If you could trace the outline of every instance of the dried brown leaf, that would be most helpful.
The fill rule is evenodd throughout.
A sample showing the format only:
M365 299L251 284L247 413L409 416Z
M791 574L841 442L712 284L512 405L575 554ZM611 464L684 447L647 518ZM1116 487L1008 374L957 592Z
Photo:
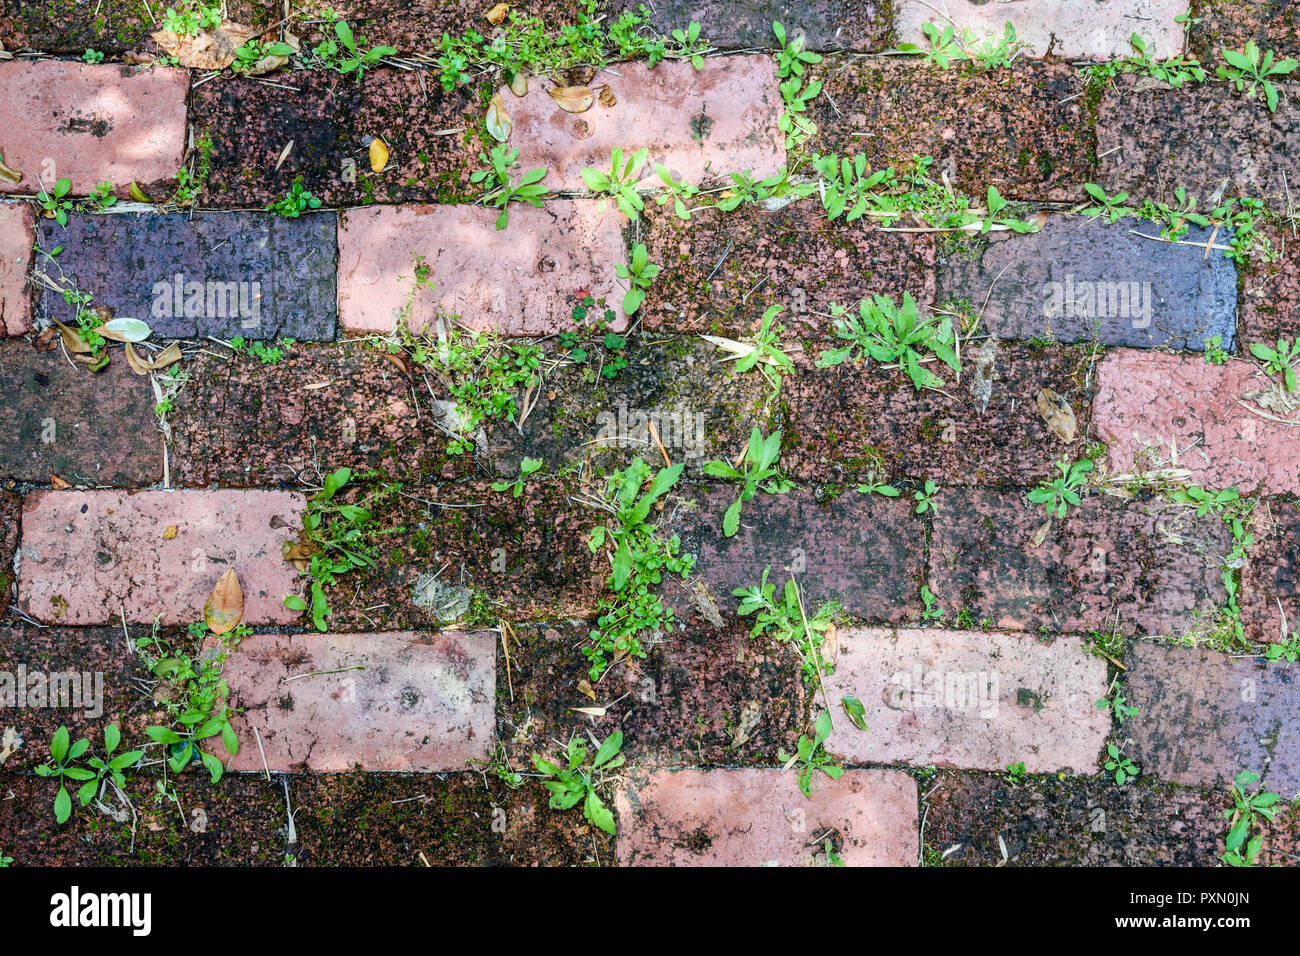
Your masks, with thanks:
M598 98L601 105L608 108L616 105L617 101L616 97L612 90L607 83L600 87L601 91Z
M584 112L592 106L595 98L592 90L584 86L551 87L548 92L562 110L575 114Z
M496 93L490 101L485 116L485 123L487 130L492 137L499 142L506 142L509 138L512 127L511 117L505 108L501 93Z
M522 97L526 95L528 91L528 80L526 75L521 71L516 71L511 76L508 85L508 87L513 94L518 97Z
M1057 393L1048 388L1043 388L1037 395L1037 409L1055 435L1068 444L1075 439L1077 432L1077 422L1075 414L1069 403Z
M49 477L52 488L56 490L66 490L71 489L73 485L55 473L51 473Z
M485 19L494 26L499 25L505 20L510 8L510 4L502 2L496 4L484 14Z
M244 597L235 572L232 568L225 571L213 589L205 605L204 612L204 619L210 630L217 635L228 633L237 626L242 618L244 610Z
M207 70L220 70L230 66L236 58L236 50L260 33L261 29L223 20L220 26L212 29L202 29L194 36L182 36L167 28L150 34L152 38L168 54L176 58L179 66L192 69Z

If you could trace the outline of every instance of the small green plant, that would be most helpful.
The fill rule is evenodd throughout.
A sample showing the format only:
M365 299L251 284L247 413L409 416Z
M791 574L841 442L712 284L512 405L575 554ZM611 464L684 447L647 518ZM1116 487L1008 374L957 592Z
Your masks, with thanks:
M741 482L741 494L725 512L723 522L724 537L733 537L739 528L741 510L743 503L752 500L760 489L771 494L780 494L789 490L792 484L781 476L776 466L780 456L782 433L779 429L764 439L758 427L754 425L739 470L725 461L716 460L706 463L703 470L707 476Z
M1203 517L1211 512L1221 517L1231 506L1240 501L1240 494L1235 486L1217 491L1209 491L1197 485L1176 489L1172 496L1175 501L1196 506L1196 517Z
M644 208L644 202L637 189L639 177L648 157L649 148L642 148L626 155L621 148L615 147L612 151L609 172L589 168L582 170L582 177L588 189L602 197L597 208L603 210L611 199L629 219L636 220Z
M620 278L628 281L630 286L624 297L623 310L625 314L630 315L639 309L654 279L660 272L659 265L650 263L646 247L639 242L633 246L631 261L627 264L616 264L616 274Z
M321 200L315 197L304 188L301 176L295 178L291 187L284 196L267 205L266 209L286 218L297 218L307 210L320 208L322 204Z
M610 520L591 529L587 543L593 555L604 549L610 555L611 573L608 583L612 593L598 600L596 625L582 649L588 660L591 679L598 680L611 665L611 657L646 657L640 638L642 631L662 631L673 619L673 610L665 608L654 590L665 572L687 577L695 564L693 555L680 555L680 538L675 535L663 541L649 520L652 508L678 482L685 464L681 463L655 472L638 456L623 470L610 474L603 499L595 504L610 515Z
M52 738L49 747L51 761L34 768L39 776L57 778L60 784L54 803L56 820L60 825L69 819L73 806L66 785L67 780L79 782L78 799L82 806L88 805L98 793L103 779L108 776L118 787L126 785L122 771L136 764L145 751L135 750L114 756L121 741L120 731L116 724L108 724L104 730L104 758L93 756L87 760L90 769L74 765L90 749L89 739L83 738L71 743L67 726L60 726Z
M524 457L521 462L520 476L513 481L497 482L493 483L492 487L494 491L500 492L513 490L513 497L517 498L521 496L527 478L543 467L543 460Z
M1024 761L1020 761L1006 766L1008 780L1014 785L1020 784L1025 778L1027 771Z
M1272 821L1275 816L1280 796L1261 787L1251 791L1247 789L1260 780L1259 775L1251 771L1243 771L1237 775L1232 792L1234 806L1223 813L1230 822L1230 829L1225 838L1225 852L1221 859L1229 865L1238 867L1255 865L1263 843L1263 834L1251 835L1251 830L1262 821Z
M1139 712L1140 707L1128 705L1126 698L1118 688L1117 680L1112 680L1106 696L1096 701L1096 708L1101 709L1109 709L1118 723L1122 725L1125 720Z
M523 174L517 182L511 182L510 170L516 163L519 152L518 148L499 144L491 148L490 155L480 154L480 159L491 167L471 173L471 181L476 184L488 182L494 185L480 200L501 210L496 222L496 229L501 230L508 226L508 203L513 202L524 202L540 208L549 190L539 182L546 176L545 168L534 168Z
M927 479L922 488L914 492L913 498L916 503L914 514L924 514L928 512L937 513L938 509L933 499L938 490L938 486L933 480Z
M70 178L64 177L57 180L51 191L43 190L35 196L45 212L53 217L60 226L66 226L67 220L67 213L73 209L72 202L66 198L71 189Z
M1216 335L1205 339L1203 359L1208 364L1221 365L1227 362L1231 356L1227 351L1222 348L1222 336Z
M1116 784L1121 786L1129 780L1137 777L1140 772L1140 768L1134 765L1129 758L1123 756L1117 745L1110 743L1107 747L1108 758L1104 765L1104 769L1108 772L1113 772Z
M822 675L830 672L819 654L827 633L842 609L837 602L826 602L810 617L806 614L800 589L793 579L788 579L778 599L775 583L769 583L770 566L764 570L760 583L754 587L733 589L732 595L740 599L736 612L743 617L756 615L750 633L750 638L769 637L779 643L790 645L799 654L804 680L810 686L820 686Z
M788 754L783 748L778 751L778 759L784 762L783 772L798 764L797 778L800 789L806 797L811 797L812 781L817 771L824 772L831 780L838 780L845 770L821 747L833 729L831 716L828 710L821 710L814 724L814 737L800 734L795 754Z
M811 80L805 84L803 76L798 74L789 76L780 82L779 87L783 102L784 109L778 119L778 130L785 136L785 149L794 150L813 136L817 130L816 124L807 116L808 106L821 92L823 84L820 79Z
M967 58L962 48L954 26L948 25L941 28L933 22L928 22L922 25L922 31L929 45L927 49L915 43L901 43L897 49L901 52L922 54L926 61L942 69L948 69L953 62Z
M944 614L943 608L939 607L935 596L926 584L921 584L920 594L923 604L922 619L928 622L942 621Z
M544 785L551 793L549 805L552 809L566 810L582 802L584 816L590 823L612 836L615 832L615 820L612 812L601 799L598 791L606 785L606 775L624 764L626 758L620 753L624 737L620 730L615 730L600 743L594 756L588 765L587 743L575 737L568 743L566 766L561 767L536 754L532 755L535 769L546 778Z
M1259 343L1252 343L1249 347L1251 354L1265 363L1265 370L1271 375L1282 373L1285 391L1293 393L1296 389L1297 379L1294 365L1300 357L1300 342L1294 342L1279 337L1275 346Z
M223 3L204 0L182 0L174 7L168 7L162 14L162 27L175 33L180 36L193 36L198 34L200 29L211 30L221 26Z
M1009 68L1019 54L1028 45L1018 39L1014 26L1009 22L1005 22L1003 33L999 36L993 36L978 40L974 39L971 31L967 31L965 39L967 43L967 59L981 70L990 70L1000 68Z
M738 372L747 372L756 367L772 387L772 399L778 394L785 376L793 372L793 362L783 348L780 340L785 331L783 325L775 320L782 310L782 306L774 305L767 309L761 319L759 331L745 344L751 347L737 358L735 367Z
M894 363L905 371L917 390L940 387L944 382L937 374L924 367L923 363L931 354L956 372L960 370L952 319L919 315L916 303L905 291L901 307L882 293L859 302L858 315L835 319L836 336L849 344L838 348L823 351L816 364L820 369L835 366L858 354L868 356L880 363ZM844 316L848 311L832 304L832 315Z
M1293 631L1285 642L1277 642L1269 644L1265 653L1266 659L1270 661L1284 661L1288 663L1294 663L1300 659L1300 635Z
M341 467L325 477L321 490L309 502L303 521L302 536L293 553L298 559L308 561L307 575L311 578L311 597L310 606L298 595L285 596L284 603L289 609L301 611L310 609L312 621L318 631L323 632L327 629L326 619L330 613L325 589L334 585L339 577L356 569L374 566L375 545L367 533L374 514L361 504L340 504L334 499L352 480L351 468Z
M87 48L82 55L82 60L89 64L98 64L103 62L105 54L92 48Z
M1275 59L1275 53L1271 50L1262 53L1253 41L1248 41L1243 51L1223 49L1221 53L1227 65L1218 67L1216 72L1219 77L1233 83L1238 91L1245 90L1247 99L1254 99L1262 89L1269 112L1275 112L1279 99L1277 87L1271 82L1272 78L1291 75L1299 63L1295 58Z
M116 204L117 200L114 187L111 183L107 181L92 187L88 194L87 202L95 211L102 211Z
M375 67L383 57L396 55L397 51L394 47L381 45L367 49L369 41L363 36L356 36L348 23L337 19L334 23L335 38L327 40L313 49L312 56L319 65L329 69L334 69L343 74L355 73L359 83L366 70Z
M8 868L13 864L14 858L6 855L3 851L0 851L0 868Z
M1085 71L1092 82L1103 85L1120 73L1150 76L1163 82L1174 88L1178 88L1187 83L1205 81L1206 74L1198 58L1193 54L1179 54L1162 61L1157 59L1149 52L1147 43L1135 32L1129 38L1136 55L1114 59L1090 67Z
M671 202L676 216L683 221L689 221L691 210L688 204L694 201L700 191L699 187L682 179L674 179L670 171L662 164L656 162L653 167L656 175L664 187L654 201L657 205L664 206Z
M1055 463L1061 475L1042 484L1028 493L1028 501L1043 506L1049 518L1064 519L1070 507L1078 507L1082 503L1079 491L1086 483L1087 476L1093 469L1093 462L1086 458L1072 464L1063 459Z
M236 49L232 69L237 73L249 72L263 59L269 57L292 57L296 51L288 43L280 42L274 42L263 44L255 40L249 40Z
M1094 183L1085 183L1084 189L1091 198L1095 201L1096 205L1083 208L1081 212L1085 215L1097 217L1104 217L1108 224L1113 224L1121 218L1133 215L1135 210L1123 204L1130 198L1128 192L1120 192L1112 196L1107 195L1104 189Z
M776 56L779 78L783 79L790 76L802 76L806 66L820 63L822 59L821 55L805 50L806 38L801 35L791 40L787 41L787 32L782 22L774 21L771 26L780 46Z
M859 493L868 494L879 494L886 497L899 497L901 493L900 489L890 484L875 482L873 481L857 485L856 489Z

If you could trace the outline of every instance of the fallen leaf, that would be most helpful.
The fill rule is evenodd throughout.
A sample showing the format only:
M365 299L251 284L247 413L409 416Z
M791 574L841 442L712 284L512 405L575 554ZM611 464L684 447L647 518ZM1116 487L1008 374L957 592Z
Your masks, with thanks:
M0 764L3 764L17 749L17 737L15 728L9 725L0 736Z
M134 372L139 375L146 375L150 372L159 370L182 360L182 354L179 346L175 343L170 344L153 359L142 358L129 341L125 346L125 350L128 363Z
M505 19L510 8L510 4L502 2L495 5L484 15L486 20L493 25L500 25Z
M738 358L746 356L755 350L756 346L749 343L745 343L724 337L706 334L701 334L701 338L722 349L733 354ZM775 365L778 361L765 353L759 360L766 364Z
M244 609L244 596L233 568L225 571L213 589L205 605L203 618L213 634L220 635L230 632L240 623Z
M1040 413L1051 429L1063 442L1070 443L1075 439L1077 432L1077 422L1076 417L1069 403L1051 389L1042 388L1037 397L1037 406Z
M169 29L160 30L151 34L152 39L168 54L176 58L179 66L192 69L207 70L220 70L230 66L236 60L236 50L262 31L258 28L224 20L218 27L211 29L200 29L196 35L182 36Z
M386 167L388 163L390 154L387 147L379 137L375 137L371 142L369 148L369 158L372 171L376 173L382 172Z
M62 323L56 319L52 319L62 336L64 346L67 350L75 355L91 354L92 350L81 338L77 332Z
M585 86L551 87L548 92L562 110L571 113L583 113L591 107L595 98L593 92Z
M153 201L138 185L134 180L129 184L128 191L130 197L137 202L152 203Z
M384 352L383 357L397 368L406 377L413 380L414 377L412 368L409 361L405 355Z
M722 627L724 622L716 601L706 582L699 578L694 578L687 585L688 594L697 611L714 627Z
M569 68L565 75L567 80L567 85L581 87L590 86L591 82L595 77L597 72L595 68L586 64L581 64Z
M151 330L147 324L138 319L127 317L113 318L100 326L96 330L103 338L119 342L134 343L143 341L150 336Z
M274 169L278 171L293 149L296 141L291 138L283 148L278 157Z
M595 717L603 717L606 713L606 707L579 707L575 708L570 708L571 711L584 714Z
M511 119L505 108L501 94L497 93L491 99L485 115L486 128L490 135L499 142L506 142L510 136L512 125Z
M577 685L579 692L593 701L597 698L594 690L586 679L581 679Z
M170 525L165 528L162 536L164 540L173 540L177 537L178 531L178 525Z
M600 87L601 91L598 98L601 105L608 108L616 105L617 100L612 90L607 83Z
M1052 523L1050 519L1038 528L1033 537L1032 544L1033 548L1038 548L1042 547L1047 537L1050 532Z
M66 490L71 489L74 485L54 473L50 473L50 482L53 489L60 490Z
M59 334L56 330L51 328L43 331L37 336L34 342L34 346L37 351L46 352L52 350L56 345Z
M261 57L250 66L237 68L236 72L242 75L251 76L259 76L276 71L288 65L289 57L281 54L268 54Z
M0 178L15 184L19 183L23 176L22 172L11 167L0 161Z
M509 79L508 87L513 94L518 97L522 97L526 95L528 91L528 79L522 71L515 71Z
M755 730L759 725L762 713L762 704L756 700L751 700L742 708L732 740L733 746L741 746L751 739Z

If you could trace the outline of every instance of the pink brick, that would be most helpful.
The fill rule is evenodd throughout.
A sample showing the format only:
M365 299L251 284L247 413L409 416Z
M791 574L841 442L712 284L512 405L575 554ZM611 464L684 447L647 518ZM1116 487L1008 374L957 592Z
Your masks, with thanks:
M676 866L755 866L769 864L796 866L827 862L823 843L829 833L833 850L850 866L914 866L918 857L918 802L916 781L902 772L886 770L849 770L837 782L818 772L810 799L800 792L794 770L783 772L777 769L723 769L715 770L662 770L630 776L614 800L618 819L617 858L621 865Z
M1237 485L1243 492L1300 493L1300 435L1295 424L1287 425L1264 416L1287 418L1300 424L1300 415L1262 408L1245 396L1262 391L1266 402L1275 382L1250 361L1231 361L1215 367L1199 357L1122 350L1110 353L1100 365L1092 418L1099 436L1109 443L1108 466L1114 472L1149 471L1178 466L1191 472L1191 483L1217 489Z
M84 195L96 184L109 180L123 196L131 180L145 185L174 176L181 164L187 133L186 102L190 77L186 70L42 60L15 60L0 63L0 115L6 119L0 134L0 149L7 165L24 173L19 184L0 181L0 193L35 193L64 177L71 178L73 194Z
M929 629L863 629L838 632L838 651L829 655L836 671L824 683L834 709L834 730L825 746L851 763L889 763L997 770L1023 760L1029 772L1071 771L1093 773L1110 727L1108 713L1094 706L1107 687L1105 660L1087 654L1082 639L1063 635L1048 643L1027 635ZM841 697L856 697L864 704L867 731L857 729L840 706Z
M977 38L1002 37L1007 21L1012 23L1018 39L1029 44L1028 54L1039 58L1047 54L1050 43L1053 55L1069 59L1116 59L1136 53L1129 40L1134 31L1143 38L1151 55L1164 59L1182 51L1184 30L1174 17L1188 12L1188 0L1019 0L1013 3L966 0L946 0L938 5L918 0L901 0L896 15L896 29L899 41L917 43L928 50L928 42L922 32L922 25L930 21L942 28L954 23L960 28L970 28ZM936 8L949 15L946 19Z
M34 218L28 206L21 204L0 204L0 335L16 336L26 333L31 327L31 302L27 292L27 272L31 264L34 238Z
M244 621L250 625L292 622L300 616L282 605L284 596L302 591L297 571L281 557L282 542L296 538L306 500L298 493L273 491L67 491L34 491L25 500L18 566L18 592L21 609L41 621L64 624L101 624L119 621L123 606L129 623L187 624L203 619L205 601L219 577L229 568L235 569L245 597Z
M676 175L695 183L717 175L749 169L756 178L775 174L785 163L784 139L775 127L783 107L772 57L750 55L707 58L699 72L686 62L663 62L651 69L642 63L624 63L598 74L588 85L593 88L607 83L617 100L612 108L598 103L579 115L561 111L547 91L549 84L540 78L531 79L528 95L519 99L504 88L501 93L514 125L508 144L519 148L519 170L546 167L551 188L585 189L581 171L587 167L609 172L613 147L629 152L648 147L649 157L643 176L653 176L652 162L662 162Z
M223 674L230 688L232 703L244 711L232 722L240 741L239 753L232 757L220 742L209 748L235 771L342 771L358 768L375 771L460 771L489 756L494 728L495 672L495 634L488 632L438 634L403 632L343 635L261 635L245 638L227 659Z
M621 302L627 285L615 275L615 266L628 259L621 232L626 219L614 209L598 211L594 202L554 201L541 208L513 203L506 230L495 229L496 210L471 206L380 206L346 211L340 219L338 293L340 321L345 331L355 333L386 332L394 328L414 287L413 253L424 258L436 289L421 289L411 306L408 323L412 329L424 328L440 314L457 315L468 327L519 335L547 334L573 327L574 293L583 288L598 298L603 297L618 316L613 328L620 331L626 324Z

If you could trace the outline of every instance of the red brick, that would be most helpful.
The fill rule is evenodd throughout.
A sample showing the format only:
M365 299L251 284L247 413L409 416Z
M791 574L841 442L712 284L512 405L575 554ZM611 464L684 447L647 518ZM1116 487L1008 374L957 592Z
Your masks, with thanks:
M913 866L918 857L916 782L903 773L886 770L850 770L836 782L818 773L809 799L800 792L794 773L771 769L663 771L632 775L615 800L618 820L617 860L622 866L792 866L826 864L825 840L846 864L853 866Z
M549 172L545 181L554 189L585 190L581 173L586 167L609 172L613 147L628 153L642 147L650 149L643 177L653 177L653 162L663 163L674 175L692 182L746 169L759 178L775 174L786 162L783 141L775 126L783 107L774 62L769 56L749 55L705 58L703 70L696 71L688 61L662 62L651 69L642 62L624 63L598 74L588 86L607 84L617 100L611 107L597 103L581 115L563 112L548 93L546 83L535 77L525 98L514 97L505 87L501 92L514 125L508 144L519 147L518 170L544 167Z
M1129 38L1136 31L1147 44L1148 55L1163 60L1183 51L1183 26L1173 18L1188 11L1188 0L1113 0L1107 3L1082 4L1076 0L1031 0L1014 3L982 3L977 0L946 0L939 8L921 0L899 0L896 15L896 32L900 42L912 42L929 49L921 28L927 22L971 30L979 41L989 37L1002 38L1007 21L1013 25L1017 39L1030 45L1023 55L1042 57L1050 51L1054 56L1068 59L1103 60L1118 59L1135 53Z
M18 544L22 506L22 496L15 491L4 490L0 492L0 613L7 609L11 601L14 588L13 562Z
M896 622L920 616L919 586L924 575L924 520L912 514L912 501L862 494L850 489L828 501L819 503L811 489L797 489L782 495L761 494L743 506L740 531L730 539L722 535L723 514L739 494L735 488L695 489L696 510L672 523L671 530L681 535L682 550L698 557L694 577L708 586L724 614L731 614L738 602L731 591L758 585L766 567L772 569L768 580L780 590L791 577L798 581L809 615L824 601L838 600L853 619ZM665 594L679 615L689 615L692 605L678 581L665 585Z
M1249 532L1254 540L1242 571L1242 585L1239 604L1247 636L1258 641L1283 642L1300 629L1300 505L1273 500L1259 502Z
M1099 366L1092 418L1098 435L1109 444L1107 463L1113 472L1151 471L1174 466L1189 471L1191 483L1215 489L1237 486L1243 493L1257 490L1267 493L1300 493L1300 440L1294 427L1266 416L1297 422L1296 414L1266 410L1277 386L1258 366L1241 360L1213 366L1199 357L1121 350L1109 353Z
M928 174L937 182L945 173L952 186L982 204L989 185L996 185L1003 197L1022 200L1079 201L1083 183L1095 180L1095 140L1081 72L1065 63L1018 62L1013 70L977 71L939 68L888 58L866 58L843 62L830 60L809 70L808 76L824 80L823 92L810 104L808 114L819 130L809 143L815 151L851 155L863 153L872 169L910 166L913 156L931 156L935 161Z
M244 638L228 657L222 673L231 691L231 703L242 711L231 723L240 739L239 753L232 756L216 738L207 747L233 770L255 772L262 770L332 772L356 769L392 771L443 771L471 769L473 761L486 761L493 747L495 682L495 632L429 634L408 632L344 635L256 635Z
M1159 501L1124 501L1106 496L1089 496L1061 520L1054 520L1040 547L1033 544L1047 516L1041 505L1027 503L1021 493L964 490L939 493L930 545L930 587L949 617L965 610L975 621L989 620L997 628L1079 633L1118 628L1122 633L1186 634L1212 622L1227 598L1220 576L1221 563L1231 546L1224 521L1214 516L1198 518L1188 506Z
M45 353L23 340L0 341L0 391L7 399L0 406L0 475L23 481L46 483L53 472L69 482L120 486L152 483L162 478L163 439L153 410L156 401L147 377L134 375L119 348L115 349L107 368L95 374L69 360L59 348Z
M101 624L118 621L124 609L126 620L135 623L186 624L203 619L205 602L215 582L228 569L235 569L245 596L244 621L250 625L291 623L300 615L283 606L283 597L301 590L296 570L280 556L282 543L295 537L306 502L301 494L267 491L68 491L32 491L24 505L18 576L19 607L40 621L63 624ZM171 526L177 528L173 538L166 537Z
M17 336L25 333L31 328L31 303L27 289L27 274L32 262L33 244L35 240L34 219L29 207L24 204L0 203L0 335Z
M1090 359L1087 351L1061 348L1042 350L1012 345L998 347L992 366L994 377L985 410L972 397L974 343L967 343L963 356L964 367L961 381L944 365L936 361L927 365L945 380L940 390L916 391L903 371L869 360L817 370L818 348L795 357L795 372L783 385L782 398L787 407L782 468L799 481L833 481L838 483L905 478L931 479L943 485L1012 486L1025 487L1056 473L1052 460L1078 454L1079 442L1065 444L1048 428L1033 399L1044 386L1064 397L1075 411L1080 436L1087 434L1088 409L1086 381Z
M33 193L52 188L58 178L69 177L74 195L86 195L92 187L108 180L123 197L133 180L145 187L173 177L181 165L187 134L186 102L190 77L185 70L26 59L0 63L0 110L9 120L0 149L7 165L24 173L17 185L0 179L0 193Z
M1275 0L1263 3L1239 3L1222 0L1204 0L1196 6L1197 22L1192 24L1189 31L1189 47L1204 60L1220 61L1223 48L1243 50L1247 42L1254 41L1261 50L1274 50L1277 58L1300 57L1300 7L1292 0Z
M744 4L719 0L658 0L652 5L648 4L650 24L665 34L674 29L685 29L692 20L701 24L701 38L713 46L724 49L778 49L778 42L772 28L773 20L784 24L789 40L803 36L808 50L849 50L859 52L876 52L889 47L891 28L889 4L883 0L809 0L796 4L780 0L750 0ZM635 10L641 6L640 0L624 0L613 5Z
M1107 687L1107 664L1088 654L1081 639L1066 635L1044 642L1027 635L926 629L851 629L838 633L838 654L829 655L835 672L823 681L833 706L835 727L825 747L851 764L886 763L996 770L1023 761L1031 773L1067 770L1083 774L1093 773L1110 728L1109 713L1094 706ZM858 698L865 707L866 731L855 727L838 704L845 695Z
M615 210L597 211L595 203L557 201L540 208L515 203L510 210L508 229L496 230L496 210L471 206L386 206L345 212L340 222L338 299L341 324L347 333L389 332L396 326L415 288L413 255L421 256L430 269L435 290L419 289L406 318L412 330L424 329L440 315L455 315L473 329L493 328L507 334L549 334L572 326L573 292L585 288L617 312L616 331L626 326L621 304L627 283L615 276L615 267L628 259L620 231L625 219Z
M0 8L0 35L9 51L28 49L49 53L71 53L81 56L88 47L110 56L132 50L141 50L156 54L162 52L148 36L160 27L150 4L126 0L105 0L86 10L82 4L70 4L49 0L7 0ZM271 0L226 0L223 11L229 19L242 24L265 25L278 20L280 7Z
M1122 725L1122 733L1133 742L1122 751L1148 774L1181 784L1228 789L1240 771L1250 770L1261 776L1265 785L1289 800L1300 794L1300 703L1294 692L1294 665L1221 654L1207 649L1140 643L1134 644L1124 686L1129 705L1140 709Z
M1244 355L1249 344L1254 342L1275 343L1279 337L1293 341L1300 336L1300 240L1287 228L1268 224L1261 231L1278 257L1273 262L1265 262L1258 258L1241 267L1242 287L1239 302L1239 349Z
M1188 84L1179 89L1136 92L1134 77L1119 77L1102 98L1097 117L1097 147L1100 166L1098 183L1110 193L1128 191L1131 200L1153 199L1174 202L1173 190L1180 186L1198 200L1198 209L1211 208L1210 197L1228 180L1225 196L1242 195L1266 200L1277 209L1287 207L1285 175L1295 173L1294 157L1300 150L1300 101L1293 83L1280 83L1281 100L1275 113L1268 110L1261 97L1250 102L1225 83Z
M727 213L715 208L692 212L689 222L678 219L671 208L651 204L641 233L652 261L662 267L642 309L643 326L671 332L710 332L730 336L757 331L762 314L773 304L783 307L779 319L791 333L829 335L829 324L824 316L832 302L851 307L867 295L884 294L900 301L905 291L924 304L934 300L934 243L929 235L895 233L827 220L818 199L805 199L771 210L760 204L745 204Z

